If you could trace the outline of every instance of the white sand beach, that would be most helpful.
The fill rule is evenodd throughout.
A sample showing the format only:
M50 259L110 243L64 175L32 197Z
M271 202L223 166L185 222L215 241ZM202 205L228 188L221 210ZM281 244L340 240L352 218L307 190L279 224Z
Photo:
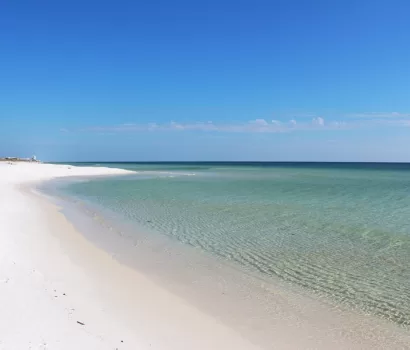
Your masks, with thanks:
M0 163L0 349L179 349L252 349L256 348L239 335L176 296L159 287L139 273L113 260L110 255L95 247L79 234L54 205L44 199L28 193L20 186L33 182L68 176L126 174L125 170L107 168L77 167L58 165L19 163L12 164Z
M32 192L30 184L60 177L81 176L118 175L131 173L121 169L28 163L0 164L0 349L171 349L216 349L331 349L406 349L410 341L408 333L353 313L342 315L309 299L291 297L283 291L272 290L268 306L275 316L266 320L248 303L244 322L236 317L241 306L234 298L231 302L231 323L228 317L219 317L178 294L172 292L142 272L121 264L110 255L87 240L46 197ZM216 291L210 295L214 310L220 308L219 314L224 313L221 299ZM233 286L230 290L234 294L242 288ZM257 294L246 299L259 299Z

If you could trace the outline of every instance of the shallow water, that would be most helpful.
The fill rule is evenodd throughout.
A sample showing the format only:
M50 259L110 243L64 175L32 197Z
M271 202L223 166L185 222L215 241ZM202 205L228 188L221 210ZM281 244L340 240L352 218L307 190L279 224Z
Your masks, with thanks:
M139 224L237 264L245 271L257 272L268 278L279 278L336 303L387 319L406 327L410 325L410 184L410 165L331 164L216 164L212 163L168 164L112 164L107 165L140 171L137 175L74 183L64 188L66 193L106 207Z

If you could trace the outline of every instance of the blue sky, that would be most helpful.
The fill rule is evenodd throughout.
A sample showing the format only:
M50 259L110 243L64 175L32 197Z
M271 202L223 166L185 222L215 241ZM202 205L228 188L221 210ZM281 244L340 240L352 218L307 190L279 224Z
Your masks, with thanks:
M6 0L0 6L0 155L32 156L47 160L221 160L410 161L410 3L406 1L355 0L209 1L32 1Z

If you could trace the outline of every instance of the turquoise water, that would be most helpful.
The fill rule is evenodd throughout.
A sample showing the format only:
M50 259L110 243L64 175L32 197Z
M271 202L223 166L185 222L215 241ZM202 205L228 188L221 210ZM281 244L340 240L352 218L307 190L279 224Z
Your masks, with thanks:
M113 210L144 226L235 263L246 271L252 271L297 285L316 295L346 306L387 319L404 326L410 326L410 166L398 164L271 164L193 163L143 164L124 163L100 165L136 170L140 173L129 177L102 179L70 184L65 191Z

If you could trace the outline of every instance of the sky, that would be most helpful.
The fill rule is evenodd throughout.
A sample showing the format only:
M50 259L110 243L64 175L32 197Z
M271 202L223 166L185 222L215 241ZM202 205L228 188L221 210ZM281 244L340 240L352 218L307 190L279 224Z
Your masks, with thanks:
M50 0L35 1L3 0L0 4L0 156L33 156L46 161L352 161L410 162L410 2L397 0L285 0L281 1L243 0L106 1Z

